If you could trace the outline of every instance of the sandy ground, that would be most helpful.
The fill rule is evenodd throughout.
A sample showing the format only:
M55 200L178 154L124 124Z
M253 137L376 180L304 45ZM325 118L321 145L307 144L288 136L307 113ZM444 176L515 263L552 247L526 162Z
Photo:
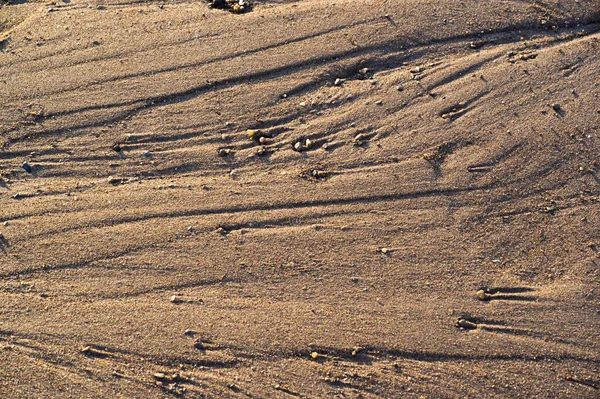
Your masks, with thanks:
M599 398L600 389L600 2L593 0L352 0L259 1L252 12L240 15L210 8L204 1L75 1L63 2L12 2L0 10L0 398Z

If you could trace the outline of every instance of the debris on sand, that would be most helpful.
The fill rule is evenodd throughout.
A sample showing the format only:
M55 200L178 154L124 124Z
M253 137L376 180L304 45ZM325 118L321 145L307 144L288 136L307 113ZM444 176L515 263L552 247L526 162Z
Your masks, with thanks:
M420 65L410 69L411 76L413 80L417 80L417 81L421 79L421 74L424 70L425 72L425 67L421 65Z
M182 396L186 393L187 389L185 387L181 386L179 382L182 380L181 374L177 373L169 374L161 372L156 372L151 375L155 381L155 385L160 388L167 392L174 394L176 396Z
M124 179L120 177L109 176L108 179L108 183L114 186L124 183Z
M322 179L328 177L328 172L323 170L320 170L312 169L309 171L311 176L317 179Z
M357 147L361 146L364 144L370 139L371 135L366 134L362 133L360 133L356 135L353 140L353 145Z
M90 345L87 345L80 349L80 353L86 356L86 357L103 358L107 358L111 356L109 352L102 350L96 348Z
M515 63L518 61L527 61L531 59L535 59L537 57L537 53L533 51L527 50L522 51L514 52L516 51L510 51L507 53L508 61L511 63Z
M478 49L482 47L486 44L487 44L487 41L483 40L479 40L477 41L473 41L469 42L469 48L474 49Z
M263 146L257 150L256 155L260 157L268 155L270 152L267 148Z
M486 301L490 299L490 294L483 289L480 289L476 294L477 298L482 301Z
M263 130L253 129L248 129L247 132L248 138L260 144L265 144L269 141L268 140L273 138L273 134L266 132L261 131Z
M32 169L30 165L29 166L28 162L23 162L22 167L27 173L32 173Z
M477 328L477 324L473 321L466 318L460 317L456 323L456 327L460 329L467 330L472 330Z
M252 10L253 6L253 2L246 0L208 0L211 8L221 9L229 11L233 13L239 14L248 12Z
M308 168L302 168L299 173L298 176L304 179L310 180L312 179L317 180L321 180L326 178L329 176L329 172L328 172L324 170Z
M442 119L453 119L453 117L467 107L467 103L465 102L459 102L457 103L447 107L442 110L441 110L439 114Z
M312 142L310 139L306 138L301 138L299 139L294 141L292 145L293 149L298 152L306 151L311 148Z
M194 336L194 331L190 329L186 329L184 332L184 335L189 336Z
M598 382L591 378L587 378L587 379L580 378L574 375L567 375L564 377L566 381L568 381L586 386L587 386L596 390L600 389L600 384L598 384Z
M359 69L356 75L356 79L360 80L364 80L370 78L372 75L372 71L368 68L363 68Z
M216 230L217 233L224 236L228 234L229 234L229 230L225 228L220 226Z
M194 343L194 348L199 349L197 350L202 350L202 351L206 349L205 345L203 343L200 339L196 339Z
M225 157L231 154L231 149L227 148L222 148L218 149L218 155L221 157Z
M554 215L557 209L556 203L553 201L551 201L550 205L544 207L543 212L550 215Z

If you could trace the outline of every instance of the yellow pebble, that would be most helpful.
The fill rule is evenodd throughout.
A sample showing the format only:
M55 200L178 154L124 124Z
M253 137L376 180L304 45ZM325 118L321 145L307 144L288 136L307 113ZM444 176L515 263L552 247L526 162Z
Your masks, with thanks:
M484 301L490 299L490 295L483 290L479 290L476 294L479 300Z

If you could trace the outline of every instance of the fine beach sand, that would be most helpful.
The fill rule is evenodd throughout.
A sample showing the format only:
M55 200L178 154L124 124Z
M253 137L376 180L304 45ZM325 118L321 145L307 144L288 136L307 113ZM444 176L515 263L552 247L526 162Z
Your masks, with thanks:
M239 15L211 8L205 1L76 0L52 2L22 0L0 5L0 398L599 398L600 392L600 2L593 0L337 0L259 1L251 12Z

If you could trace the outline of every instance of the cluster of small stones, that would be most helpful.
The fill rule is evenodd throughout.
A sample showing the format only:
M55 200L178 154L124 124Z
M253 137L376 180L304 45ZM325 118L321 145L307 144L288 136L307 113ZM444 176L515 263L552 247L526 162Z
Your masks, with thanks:
M253 6L252 2L248 0L209 0L211 7L214 8L227 10L234 13L239 14L251 11Z

